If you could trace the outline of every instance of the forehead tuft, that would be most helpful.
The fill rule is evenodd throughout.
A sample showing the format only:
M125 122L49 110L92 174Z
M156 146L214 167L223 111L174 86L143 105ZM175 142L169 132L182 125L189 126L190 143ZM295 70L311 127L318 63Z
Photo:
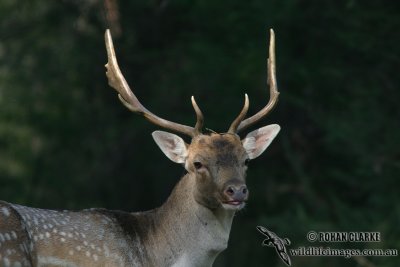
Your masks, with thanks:
M237 135L229 134L219 134L213 133L209 135L200 135L195 138L192 140L192 144L204 145L209 146L215 147L219 149L223 149L236 146L241 143L240 139Z
M201 135L193 139L191 145L192 151L196 153L204 153L209 155L224 154L241 154L244 150L239 136L231 134L216 134L212 133L211 135Z
M227 138L223 138L222 136L220 137L214 138L211 140L213 147L220 150L225 149L229 149L233 148L235 144L230 140Z
M197 155L201 156L201 158L210 160L219 166L230 166L238 164L240 158L244 155L245 151L238 135L230 134L219 134L213 133L209 135L200 135L193 138L189 148L189 157L194 157Z

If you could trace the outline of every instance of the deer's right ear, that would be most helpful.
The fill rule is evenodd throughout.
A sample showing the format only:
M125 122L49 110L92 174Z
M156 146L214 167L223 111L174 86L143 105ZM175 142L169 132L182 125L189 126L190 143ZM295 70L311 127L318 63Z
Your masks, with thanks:
M164 154L170 159L174 162L179 163L185 163L185 161L187 157L187 145L182 138L174 134L162 131L153 131L152 135L155 141Z
M276 124L271 124L273 125L268 125L253 131L248 134L242 141L244 147L249 157L249 159L253 159L257 157L262 154L279 132L280 130L280 126Z

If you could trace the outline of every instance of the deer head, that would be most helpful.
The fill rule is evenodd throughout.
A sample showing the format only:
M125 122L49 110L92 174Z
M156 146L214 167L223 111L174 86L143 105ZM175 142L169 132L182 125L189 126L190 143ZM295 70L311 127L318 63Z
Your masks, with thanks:
M249 106L249 100L246 93L243 109L230 126L226 133L218 133L202 134L204 119L202 113L192 95L191 101L197 117L197 121L194 127L184 125L163 119L152 113L142 105L129 87L119 68L116 57L110 32L106 30L105 37L108 59L106 66L109 85L117 91L120 100L128 109L143 116L148 120L159 126L192 137L189 145L178 135L162 131L155 131L152 135L156 143L167 157L174 162L182 164L190 175L195 180L194 197L198 203L212 210L220 208L227 210L238 210L244 207L249 194L245 181L248 162L262 154L278 133L280 129L279 125L274 124L262 127L247 134L245 138L241 140L237 134L260 120L269 113L276 103L279 95L277 88L275 72L275 39L273 30L270 30L270 40L268 66L268 82L270 89L270 98L266 106L253 116L245 119Z

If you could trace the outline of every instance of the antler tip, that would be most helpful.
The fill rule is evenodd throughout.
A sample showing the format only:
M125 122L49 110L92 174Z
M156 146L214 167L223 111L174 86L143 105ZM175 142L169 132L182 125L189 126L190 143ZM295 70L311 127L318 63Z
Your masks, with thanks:
M106 40L106 41L110 39L111 39L111 33L109 29L106 29L104 36Z
M228 128L228 133L236 134L238 130L238 128L240 124L246 115L249 107L249 99L247 93L245 93L245 100L244 105L242 109L242 110L238 116L232 123L229 129Z
M203 127L204 122L204 118L202 113L195 100L194 96L192 94L191 99L192 105L195 111L197 119L197 121L194 129L193 136L201 134L201 131Z
M191 96L191 101L194 108L196 112L196 113L200 113L201 114L200 108L198 106L195 100L194 96Z
M275 43L275 34L273 29L271 27L270 32L270 48L273 49L274 49Z
M238 121L240 122L234 121L231 126L230 131L234 132L238 132L246 128L255 123L261 119L269 113L276 104L278 99L279 93L277 86L276 78L275 53L275 36L274 31L271 27L270 32L269 51L268 66L268 75L267 82L270 88L270 99L265 107L257 113L251 117L244 120ZM240 118L242 119L245 117L243 116ZM246 95L246 101L248 101Z
M193 95L192 94L191 99L192 105L196 111L200 109L199 108L197 104Z
M248 107L247 108L249 107L249 98L247 93L245 93L245 101L244 105Z

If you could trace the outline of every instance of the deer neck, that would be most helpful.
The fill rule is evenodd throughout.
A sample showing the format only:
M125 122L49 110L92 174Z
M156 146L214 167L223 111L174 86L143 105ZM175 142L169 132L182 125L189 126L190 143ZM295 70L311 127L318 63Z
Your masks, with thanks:
M222 207L216 210L212 210L198 203L194 198L195 178L192 174L186 174L176 186L167 201L159 208L155 211L157 220L155 228L157 232L153 244L161 249L157 251L165 250L165 246L169 246L173 245L170 252L173 257L175 262L171 266L211 266L217 255L227 247L234 212L225 210Z

